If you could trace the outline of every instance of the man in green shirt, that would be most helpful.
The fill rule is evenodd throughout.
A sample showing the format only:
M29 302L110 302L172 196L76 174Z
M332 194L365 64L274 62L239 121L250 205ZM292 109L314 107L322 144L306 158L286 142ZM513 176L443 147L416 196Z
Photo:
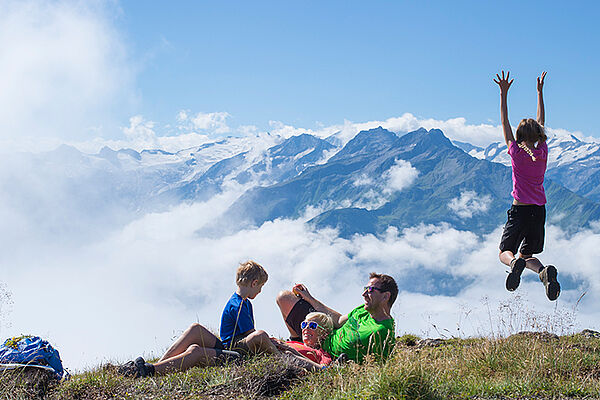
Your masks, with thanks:
M390 313L391 308L398 294L397 282L390 276L371 272L369 281L362 294L364 303L357 307L348 314L343 315L320 302L312 296L303 284L298 284L290 291L282 291L277 298L277 302L287 326L293 340L298 340L301 336L300 324L309 312L316 311L327 313L332 317L334 324L334 331L322 344L323 349L335 357L345 354L351 359L361 363L365 356L372 355L376 359L384 359L388 357L395 344L395 336L394 321Z

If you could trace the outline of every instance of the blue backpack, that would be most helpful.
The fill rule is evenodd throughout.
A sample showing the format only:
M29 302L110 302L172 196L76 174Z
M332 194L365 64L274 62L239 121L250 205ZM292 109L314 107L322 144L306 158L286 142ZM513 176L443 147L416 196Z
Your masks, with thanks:
M42 365L51 367L54 371L57 379L63 379L68 377L69 375L63 368L61 360L58 351L51 346L48 342L36 336L21 336L8 339L0 346L0 363L11 363L37 365Z

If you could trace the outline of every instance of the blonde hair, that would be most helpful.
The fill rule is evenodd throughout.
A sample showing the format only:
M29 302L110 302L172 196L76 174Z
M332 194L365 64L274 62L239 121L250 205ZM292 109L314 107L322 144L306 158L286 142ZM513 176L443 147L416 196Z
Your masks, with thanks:
M323 328L328 336L330 335L333 329L333 323L332 318L328 315L324 313L320 312L312 312L306 315L305 320L313 320L317 322L319 326Z
M268 279L268 275L265 269L259 264L252 260L248 260L248 261L241 263L238 268L236 274L236 282L238 286L247 286L251 285L253 281L257 280L260 284L264 284Z

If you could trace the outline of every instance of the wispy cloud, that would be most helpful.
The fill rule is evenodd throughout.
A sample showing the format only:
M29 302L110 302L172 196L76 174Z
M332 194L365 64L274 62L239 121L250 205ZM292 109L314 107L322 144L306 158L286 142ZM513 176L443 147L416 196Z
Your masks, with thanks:
M354 200L349 199L338 206L364 208L370 210L378 209L387 203L391 198L394 193L405 189L413 183L419 174L418 170L411 165L408 161L397 159L388 170L382 173L381 178L377 181L364 174L358 176L352 181L353 186L367 188L361 193L359 198Z
M49 144L57 139L68 140L96 133L97 128L114 120L111 116L113 112L128 109L135 97L133 86L134 69L127 56L124 44L112 21L114 14L118 12L110 3L94 2L52 2L40 0L13 1L9 0L0 4L1 22L0 29L0 74L5 77L0 95L0 139L4 147L20 147L25 144L35 147L38 142Z
M228 126L227 121L230 117L230 114L226 112L211 112L209 113L199 112L194 115L189 115L189 111L180 111L178 114L179 129L185 128L208 134L218 134L218 135L231 132L231 128Z
M460 217L463 218L470 218L474 215L484 213L488 210L491 203L491 196L487 195L480 196L474 191L462 191L460 197L452 199L448 205L448 207Z
M145 121L141 115L138 115L130 118L130 123L129 127L124 127L123 132L130 143L135 143L137 144L136 148L149 149L156 148L158 143L156 135L154 131L154 122L150 121Z

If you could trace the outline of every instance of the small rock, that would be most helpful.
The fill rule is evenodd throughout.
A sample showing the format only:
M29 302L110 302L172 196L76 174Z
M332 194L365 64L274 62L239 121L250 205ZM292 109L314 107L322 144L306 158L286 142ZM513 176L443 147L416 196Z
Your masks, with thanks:
M579 334L582 335L583 337L592 338L600 338L600 332L595 331L590 329L585 329Z
M430 347L437 347L443 344L444 340L439 338L433 339L428 338L426 339L422 339L417 342L416 345L417 348Z

